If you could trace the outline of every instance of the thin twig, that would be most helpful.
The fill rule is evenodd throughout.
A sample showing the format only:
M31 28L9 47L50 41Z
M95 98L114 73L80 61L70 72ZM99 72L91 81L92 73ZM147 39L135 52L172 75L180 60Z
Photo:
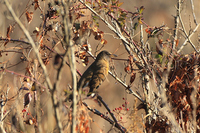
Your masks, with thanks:
M17 42L26 44L30 45L30 43L22 40L13 39L9 39L0 37L0 41L5 41L6 42L7 41L16 43Z
M194 22L197 26L198 24L196 18L196 17L194 10L194 5L193 0L190 0L191 2L192 14L193 14Z
M198 53L198 52L195 46L190 39L190 37L193 35L190 35L194 33L195 31L196 33L197 28L198 30L198 24L195 29L196 30L193 30L193 32L188 36L188 35L185 28L184 23L183 23L181 15L180 10L176 10L179 12L179 18L181 25L183 29L183 31L186 37L186 39L177 53L180 53L181 51L187 43L188 41L197 53Z
M123 129L122 128L119 124L117 120L114 115L106 104L103 100L101 96L97 95L97 99L102 103L109 113L113 119L117 128L123 133L127 132L125 131L127 130Z
M93 109L90 107L84 102L83 101L83 105L89 110L95 114L99 116L107 121L112 125L113 125L120 130L121 129L123 129L125 132L126 130L127 129L118 123L118 125L112 120L110 118L106 116L102 113L96 109Z
M46 89L46 87L42 85L39 81L29 76L27 76L17 73L13 71L11 71L7 69L4 69L0 70L0 72L4 72L4 71L18 76L28 78L35 82L36 83L41 87Z
M187 38L181 46L179 50L178 49L177 53L180 53L184 47L190 39L192 36L197 30L200 24L198 24L192 32ZM192 46L197 53L199 52L199 50L198 52L196 48L193 44Z
M177 8L176 15L174 19L175 24L174 31L174 36L173 34L174 38L172 39L174 39L173 43L172 48L173 49L172 51L173 53L173 50L174 50L176 46L176 42L178 38L177 35L178 35L178 31L179 27L178 29L179 25L179 18L180 14L181 0L178 0L177 4Z
M142 49L146 49L144 47L144 43L143 30L143 25L141 23L140 28L140 38L141 46L144 48Z

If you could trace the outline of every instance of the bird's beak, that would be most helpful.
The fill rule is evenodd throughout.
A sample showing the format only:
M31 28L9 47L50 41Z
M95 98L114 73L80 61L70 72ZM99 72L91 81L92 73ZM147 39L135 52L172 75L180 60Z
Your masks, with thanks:
M113 58L118 56L115 54L111 54L110 57Z

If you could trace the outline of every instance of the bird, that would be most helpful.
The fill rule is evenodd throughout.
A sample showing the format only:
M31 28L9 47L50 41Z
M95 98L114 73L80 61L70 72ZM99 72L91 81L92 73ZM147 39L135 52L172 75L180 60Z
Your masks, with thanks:
M109 62L112 57L117 56L105 50L103 51L102 51L97 55L96 59L88 68L83 74L79 80L77 86L77 91L79 91L84 88L87 87L89 87L89 93L86 95L89 96L94 92L96 92L96 91L102 83L106 78L108 74L109 70Z
M102 51L97 55L96 59L87 69L82 75L77 84L77 90L80 95L82 90L82 89L86 87L89 87L89 91L86 99L88 98L92 98L96 95L96 91L98 88L106 78L108 74L109 68L109 62L112 57L116 57L117 55L111 53L105 50L103 51ZM64 101L72 101L73 97L73 94L71 93L66 92L66 100Z

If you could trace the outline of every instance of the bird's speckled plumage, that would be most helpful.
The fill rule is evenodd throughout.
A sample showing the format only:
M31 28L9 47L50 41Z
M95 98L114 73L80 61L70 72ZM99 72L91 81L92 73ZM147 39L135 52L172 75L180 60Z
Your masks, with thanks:
M79 90L84 87L89 86L90 90L89 89L89 93L91 93L101 85L101 83L105 80L107 75L108 75L109 67L109 61L111 57L112 54L106 51L103 51L98 54L96 59L83 74L80 79L78 83L77 88Z

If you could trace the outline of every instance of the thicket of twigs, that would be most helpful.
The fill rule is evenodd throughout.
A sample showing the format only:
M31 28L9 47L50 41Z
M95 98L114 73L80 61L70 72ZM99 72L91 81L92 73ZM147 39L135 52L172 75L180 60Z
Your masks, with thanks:
M78 132L82 133L95 132L188 132L200 132L200 86L199 81L200 73L199 42L198 37L199 24L197 20L194 8L193 0L183 1L177 0L177 5L175 6L176 14L171 14L174 20L173 28L163 24L157 25L150 25L145 21L144 14L148 14L145 10L145 6L136 7L131 11L122 8L124 3L118 0L76 0L72 1L56 0L52 1L34 0L25 1L26 7L20 15L8 0L4 0L0 3L5 5L9 13L5 14L12 21L7 28L7 34L0 37L1 47L0 53L1 59L1 90L0 101L1 105L0 116L0 126L1 132ZM104 82L99 88L99 92L105 88L103 93L99 93L96 98L87 100L74 104L75 108L70 108L71 104L67 98L69 94L74 93L73 103L76 103L76 87L77 81L86 68L83 67L90 65L97 54L104 49L119 56L112 59L109 75L109 79L115 82L112 86ZM187 2L191 7L189 14L190 18L189 23L185 23L182 18L182 13L185 9L183 5ZM182 51L187 46L191 47L193 52L187 54ZM119 85L124 94L118 93ZM117 42L109 41L108 36ZM15 38L11 36L17 35L21 37ZM184 26L189 25L189 31ZM34 19L37 19L36 27ZM195 35L195 41L191 39ZM108 104L109 96L111 100ZM121 102L117 105L115 102Z

